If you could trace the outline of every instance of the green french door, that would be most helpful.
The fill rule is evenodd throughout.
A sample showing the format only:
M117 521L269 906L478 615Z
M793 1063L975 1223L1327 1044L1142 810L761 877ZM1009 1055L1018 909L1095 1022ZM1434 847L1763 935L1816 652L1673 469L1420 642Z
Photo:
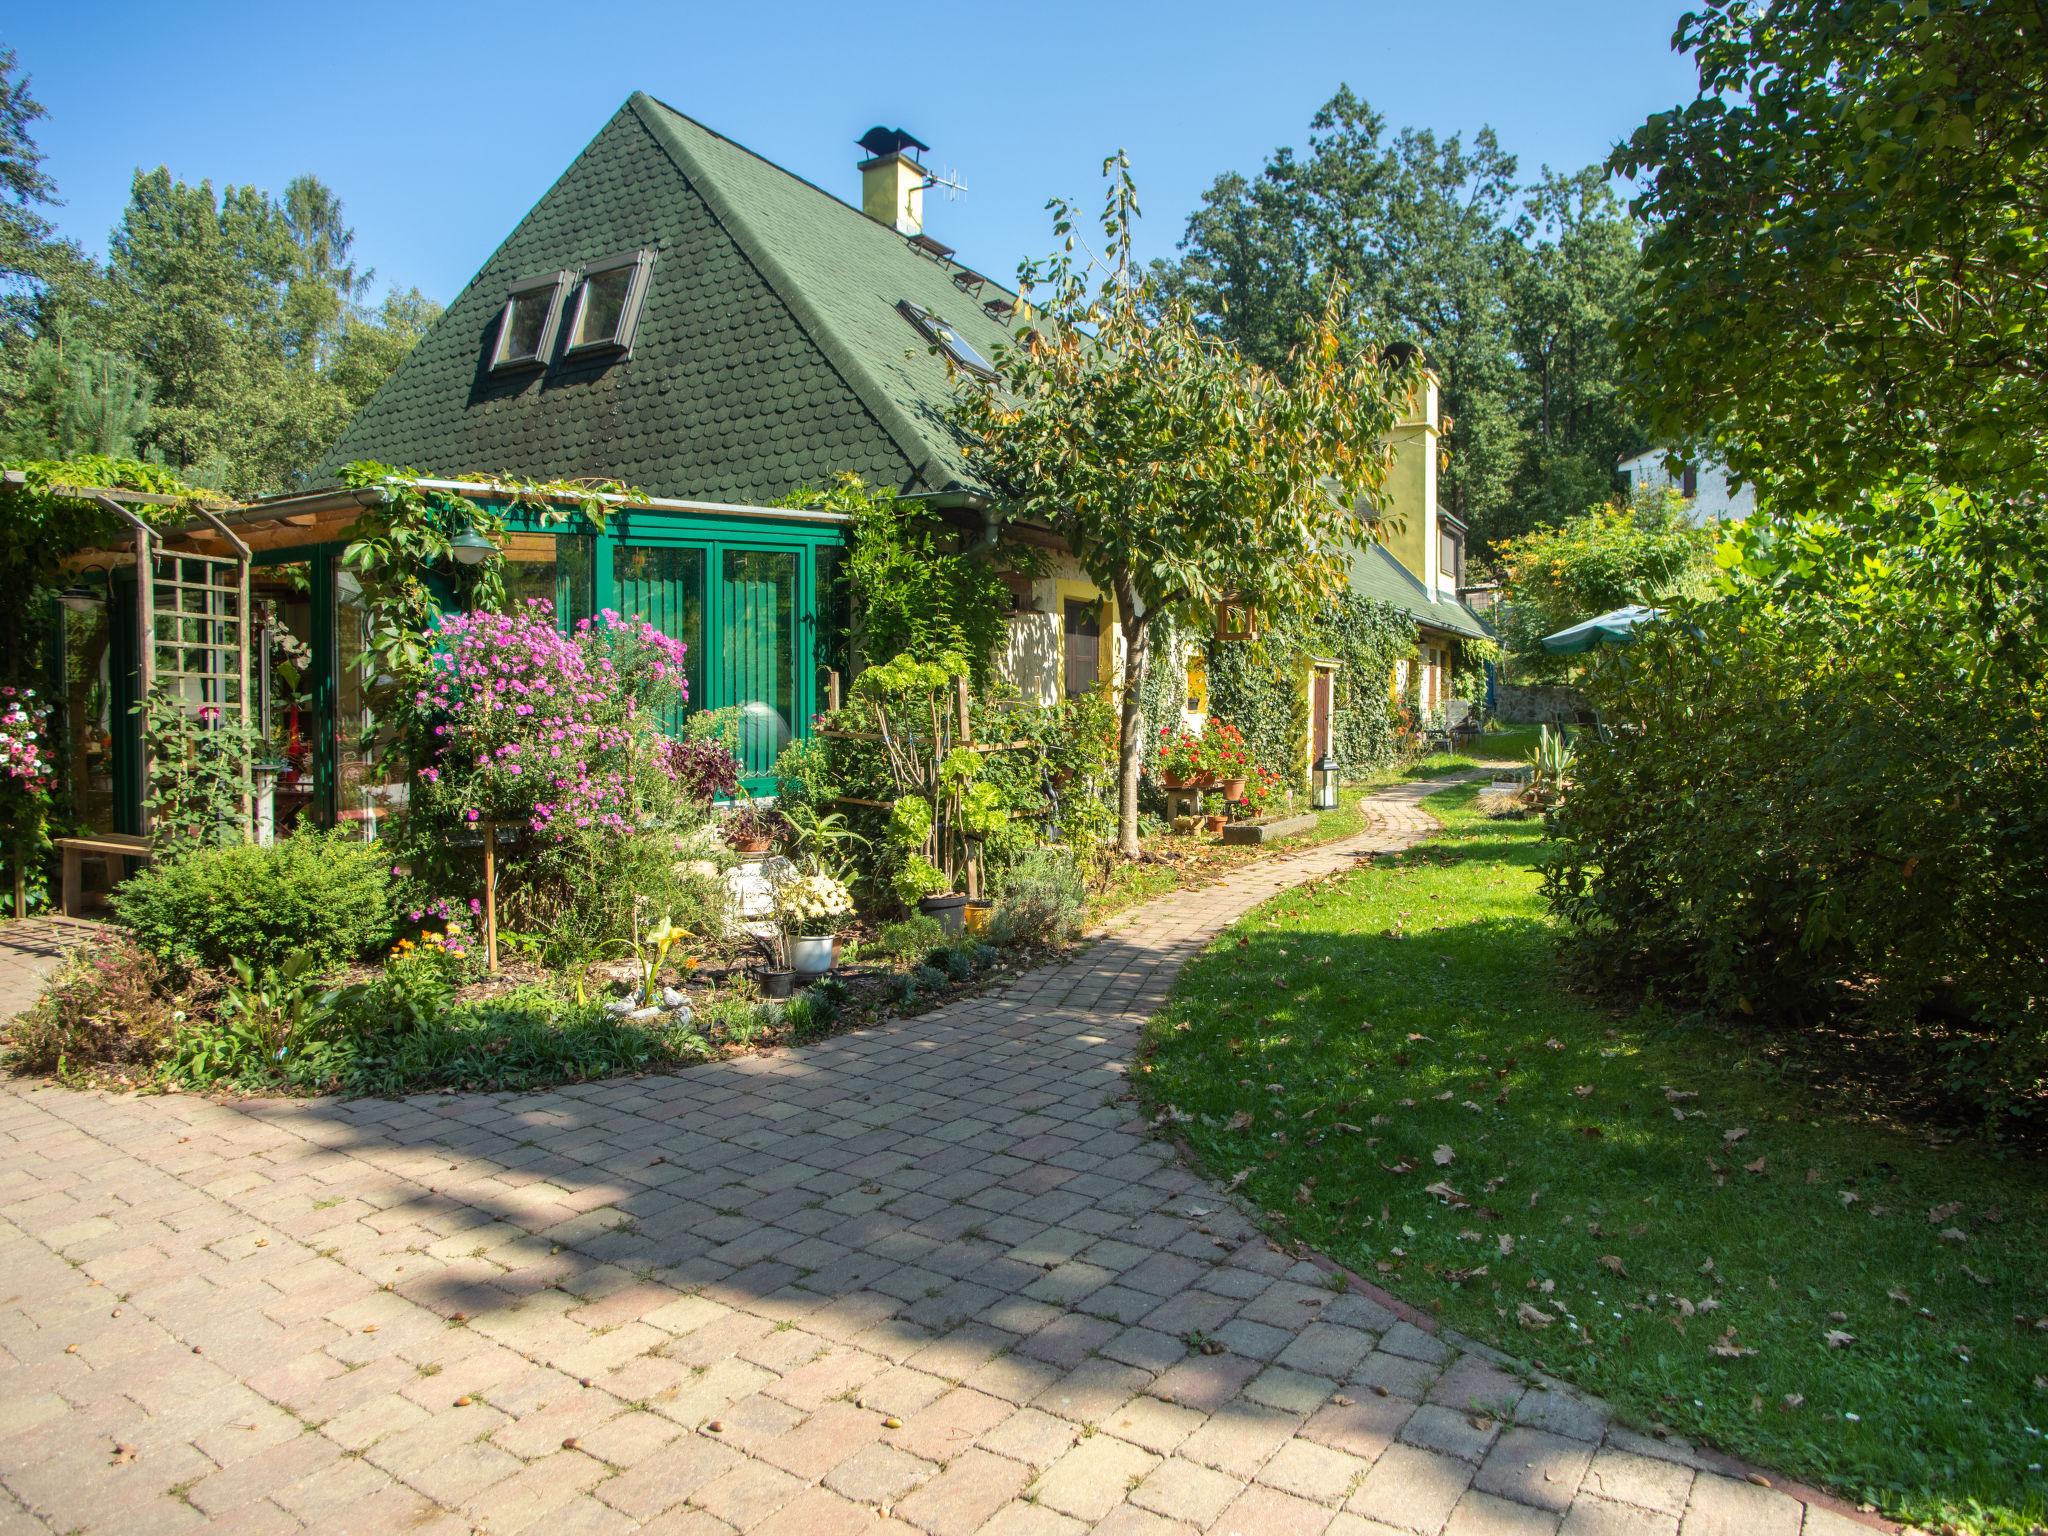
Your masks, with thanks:
M663 725L679 731L684 715L699 709L737 707L743 780L752 793L772 790L775 757L792 737L803 733L815 705L815 568L812 542L743 539L682 542L636 542L629 537L612 548L613 606L623 613L640 615L687 646L686 668L691 694L688 706Z

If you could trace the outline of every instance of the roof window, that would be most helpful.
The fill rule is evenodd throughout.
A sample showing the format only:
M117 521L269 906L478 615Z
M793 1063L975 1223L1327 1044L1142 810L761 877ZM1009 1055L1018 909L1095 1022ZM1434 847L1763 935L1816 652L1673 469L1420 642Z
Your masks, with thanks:
M571 310L568 351L572 354L606 351L623 352L630 349L639 313L643 303L654 252L643 250L598 261L585 268Z
M981 377L995 378L995 368L989 360L943 319L908 300L899 303L899 310L920 332L941 349L959 366Z
M572 275L564 270L544 276L522 280L511 285L502 310L490 367L493 372L543 366L552 350L564 296Z

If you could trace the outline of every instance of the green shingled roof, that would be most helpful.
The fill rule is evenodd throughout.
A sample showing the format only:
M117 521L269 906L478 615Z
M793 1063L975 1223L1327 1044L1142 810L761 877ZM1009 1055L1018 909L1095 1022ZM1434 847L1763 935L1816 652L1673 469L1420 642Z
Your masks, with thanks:
M757 505L845 470L899 489L936 492L971 484L945 414L952 390L944 363L896 307L906 299L943 318L985 356L1011 335L981 304L1010 293L992 282L970 295L954 283L954 272L856 209L642 93L635 93L533 208L343 435L315 473L315 483L331 483L342 464L366 458L447 474L502 471L535 477L614 476L658 495ZM645 247L659 251L630 357L571 368L558 359L545 372L493 377L486 367L501 304L512 282Z
M1432 599L1422 583L1383 545L1375 542L1351 550L1349 584L1352 593L1392 604L1413 616L1417 622L1456 635L1474 638L1489 638L1489 631L1461 600L1447 597Z

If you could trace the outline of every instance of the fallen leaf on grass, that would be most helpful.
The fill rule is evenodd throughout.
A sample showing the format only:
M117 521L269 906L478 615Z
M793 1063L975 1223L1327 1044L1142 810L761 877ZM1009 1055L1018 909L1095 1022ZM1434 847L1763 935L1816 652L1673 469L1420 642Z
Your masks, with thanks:
M1927 1216L1928 1224L1938 1226L1947 1221L1962 1209L1962 1202L1950 1202L1928 1209Z
M1587 1084L1573 1086L1572 1091L1574 1095L1582 1098L1590 1096L1594 1092L1593 1085Z
M1901 1304L1910 1304L1911 1299L1909 1293L1901 1286L1891 1286L1886 1293L1888 1298Z
M1682 1091L1666 1086L1663 1091L1667 1101L1677 1103L1696 1099L1700 1096L1697 1091Z
M1600 1256L1597 1261L1600 1266L1619 1276L1627 1277L1624 1262L1618 1255L1609 1254Z
M1803 1394L1795 1393L1788 1393L1781 1400L1781 1406L1786 1411L1795 1411L1804 1405L1805 1401Z
M1439 1145L1432 1154L1432 1160L1439 1167L1446 1166L1453 1162L1455 1155L1452 1148L1447 1145Z
M1226 1191L1234 1191L1243 1185L1249 1178L1252 1170L1244 1169L1233 1175L1225 1187Z
M1757 1351L1753 1348L1741 1346L1735 1342L1737 1330L1733 1327L1729 1327L1717 1342L1709 1346L1709 1353L1724 1358L1741 1358L1755 1355Z
M1724 1143L1732 1145L1746 1138L1750 1131L1747 1127L1735 1127L1724 1131Z
M1950 1227L1941 1231L1939 1235L1942 1240L1954 1243L1967 1243L1968 1235L1959 1229Z
M1253 1122L1253 1118L1249 1112L1241 1110L1232 1115L1226 1124L1226 1128L1233 1131L1245 1129L1251 1126Z
M1540 1329L1548 1326L1555 1321L1554 1315L1542 1311L1528 1302L1519 1302L1516 1311L1517 1319L1522 1327L1532 1329Z
M1754 1161L1744 1165L1745 1171L1760 1175L1766 1171L1766 1157L1760 1157Z
M1844 1348L1857 1342L1856 1336L1839 1329L1829 1329L1824 1334L1824 1339L1830 1349L1836 1350Z
M1454 1206L1461 1207L1468 1203L1463 1195L1445 1181L1439 1180L1425 1186L1425 1192L1436 1196Z

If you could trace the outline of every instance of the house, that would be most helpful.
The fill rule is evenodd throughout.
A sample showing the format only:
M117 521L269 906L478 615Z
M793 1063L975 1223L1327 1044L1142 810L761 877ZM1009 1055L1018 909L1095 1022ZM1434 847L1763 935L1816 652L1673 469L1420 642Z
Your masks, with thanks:
M948 422L956 371L979 375L1030 314L1016 293L969 266L924 227L925 146L903 130L876 128L860 140L858 208L642 93L628 99L499 246L312 473L327 488L358 460L403 467L422 488L465 496L505 514L510 593L551 598L564 624L605 606L642 614L688 644L694 706L740 709L743 767L751 788L767 789L777 751L830 702L850 663L832 601L844 518L773 504L846 472L921 500L959 528L961 543L994 547L995 525ZM243 665L251 717L280 767L270 796L278 819L358 824L368 836L401 800L361 661L368 640L361 589L341 558L350 527L381 492L372 488L319 489L201 518L155 545L148 582L132 549L102 551L100 613L84 601L65 620L79 739L97 741L95 821L140 830L141 750L130 707L156 676L199 704L241 704ZM1399 434L1382 544L1364 543L1352 564L1353 585L1416 615L1420 655L1390 686L1427 708L1445 696L1458 640L1485 632L1457 597L1463 531L1435 508L1437 404L1432 384ZM1046 545L1038 576L1016 578L1006 670L1020 693L1047 700L1083 692L1119 670L1113 606L1049 531L1004 526L1002 539ZM553 516L505 490L507 481L623 481L602 517Z
M1756 510L1754 487L1733 485L1724 465L1711 458L1674 470L1675 460L1669 450L1655 449L1622 461L1617 467L1627 491L1676 490L1689 501L1692 518L1700 523L1743 520Z

